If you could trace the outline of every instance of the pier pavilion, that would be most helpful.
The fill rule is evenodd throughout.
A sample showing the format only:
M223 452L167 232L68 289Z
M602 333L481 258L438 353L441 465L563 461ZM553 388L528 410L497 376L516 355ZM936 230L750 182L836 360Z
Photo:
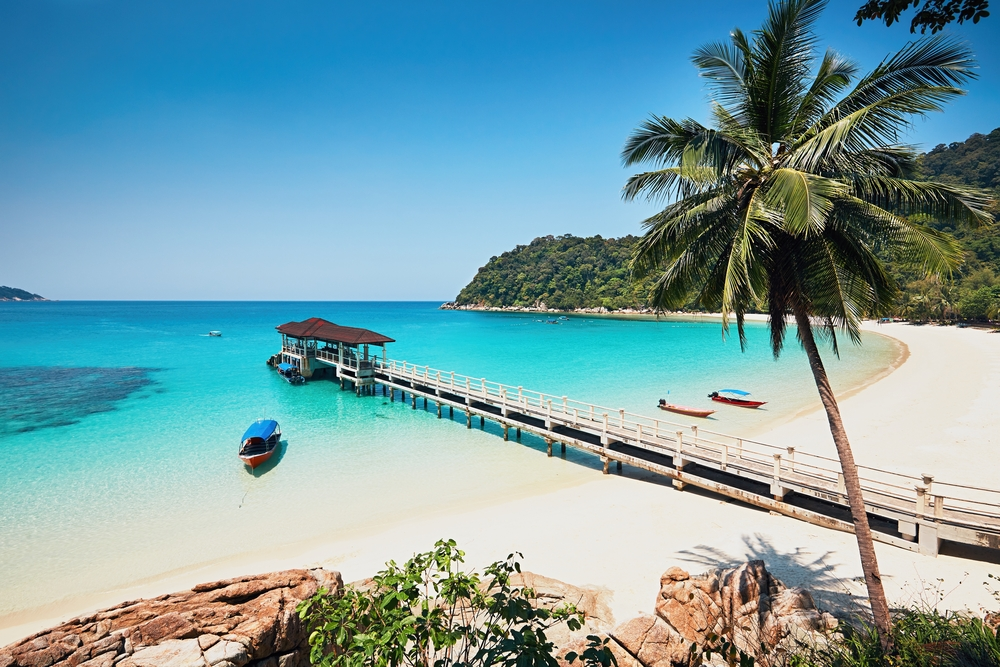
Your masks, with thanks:
M369 394L374 392L375 381L375 369L378 364L380 353L384 366L386 351L385 345L395 340L368 329L341 326L323 319L314 317L300 322L291 322L275 327L282 336L282 347L279 361L296 367L305 378L333 376L339 380L342 388L349 382L358 394Z

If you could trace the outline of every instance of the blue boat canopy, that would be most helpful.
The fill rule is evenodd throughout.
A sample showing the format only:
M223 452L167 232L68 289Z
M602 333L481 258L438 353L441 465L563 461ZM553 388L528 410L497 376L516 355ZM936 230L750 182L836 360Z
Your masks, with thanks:
M275 431L278 427L278 423L273 420L266 420L262 419L251 424L244 434L242 440L244 442L251 438L259 438L266 441Z
M729 393L742 396L749 396L750 392L734 389L721 389L718 393Z
M291 364L285 363L279 363L277 367L278 369L282 371L286 371L290 370L294 368Z

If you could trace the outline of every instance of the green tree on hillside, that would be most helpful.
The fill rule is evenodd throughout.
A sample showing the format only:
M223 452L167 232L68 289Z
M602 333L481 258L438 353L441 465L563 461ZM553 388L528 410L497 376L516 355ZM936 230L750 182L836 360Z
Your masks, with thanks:
M899 132L913 116L940 110L945 102L964 92L958 87L973 76L974 59L965 47L939 35L909 44L858 80L856 64L829 49L816 66L814 25L826 2L822 0L783 0L769 4L768 20L752 36L734 29L729 40L699 48L692 59L714 91L712 128L691 119L650 118L631 134L622 153L625 165L651 163L655 170L631 176L624 189L625 198L674 198L661 212L648 219L632 263L637 276L655 276L652 304L661 309L681 307L693 296L699 304L723 310L725 330L734 312L740 340L744 342L744 314L758 308L768 313L773 351L777 357L783 347L788 313L793 316L826 412L841 464L874 620L883 644L890 644L890 618L854 459L838 407L816 343L817 334L828 336L836 352L838 328L859 344L861 317L886 313L900 293L881 257L888 256L920 265L929 275L953 270L961 260L960 246L950 236L905 216L922 213L952 223L990 223L986 194L961 186L915 180L916 152L898 143Z

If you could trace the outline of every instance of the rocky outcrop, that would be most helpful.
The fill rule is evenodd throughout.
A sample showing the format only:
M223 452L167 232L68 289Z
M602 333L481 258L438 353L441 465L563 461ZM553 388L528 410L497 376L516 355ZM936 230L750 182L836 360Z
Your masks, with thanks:
M583 614L582 628L571 632L565 623L558 624L546 631L546 637L557 646L564 646L590 635L609 631L615 625L609 602L612 592L604 588L574 586L558 580L529 572L522 572L511 576L511 586L531 589L534 593L536 602L540 607L552 609L568 604L574 605L577 611Z
M608 634L612 641L608 644L618 659L619 667L691 667L699 663L698 655L691 650L692 645L702 648L728 641L757 660L757 664L780 664L782 655L798 643L815 644L823 642L838 626L834 617L817 609L810 593L802 588L789 588L768 572L763 562L755 559L734 568L720 569L696 577L677 567L670 568L662 575L655 607L656 615L635 618L617 627ZM560 655L564 657L568 651L582 652L587 642L578 640L564 648Z
M201 584L188 591L125 603L92 615L78 618L0 650L0 667L245 667L303 667L309 664L305 630L295 610L297 604L321 588L337 593L343 586L339 573L317 569L313 570L291 570Z

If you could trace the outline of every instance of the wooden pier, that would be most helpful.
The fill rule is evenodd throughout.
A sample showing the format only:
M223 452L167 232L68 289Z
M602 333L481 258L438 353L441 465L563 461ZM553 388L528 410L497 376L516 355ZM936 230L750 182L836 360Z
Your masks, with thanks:
M331 369L343 388L347 384L360 395L378 393L409 402L411 408L434 406L439 419L446 408L449 417L464 416L467 429L477 416L481 427L487 418L501 425L504 441L525 431L543 439L550 457L556 444L564 454L567 446L598 456L606 475L612 462L619 472L625 464L670 478L679 491L688 485L828 528L854 532L839 460L703 429L699 426L654 418L455 373L387 359L383 350L382 357L354 354L313 351L286 337L283 341L283 358L294 358L299 354ZM949 483L928 475L916 477L859 465L863 493L875 540L936 557L943 544L967 545L973 549L952 549L956 554L989 560L1000 560L1000 491ZM362 364L370 372L359 378Z

